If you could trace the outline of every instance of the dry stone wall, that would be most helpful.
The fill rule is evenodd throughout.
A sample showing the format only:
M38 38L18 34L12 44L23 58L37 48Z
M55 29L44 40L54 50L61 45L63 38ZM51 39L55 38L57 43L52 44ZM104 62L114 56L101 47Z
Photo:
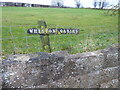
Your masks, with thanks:
M0 78L2 86L2 88L117 88L118 86L118 45L116 45L105 49L92 52L82 53L72 54L68 54L67 51L58 51L50 53L40 52L34 54L18 55L9 55L6 60L2 60L2 65L1 74L2 79Z

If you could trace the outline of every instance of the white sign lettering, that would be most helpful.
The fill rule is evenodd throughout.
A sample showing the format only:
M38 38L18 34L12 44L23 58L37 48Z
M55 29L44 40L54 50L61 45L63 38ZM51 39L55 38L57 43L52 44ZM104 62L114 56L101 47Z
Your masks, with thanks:
M43 29L32 28L28 29L27 33L28 32L30 34L58 34L59 31L59 34L79 34L79 29L70 29L58 28L59 29L55 28L44 29L46 30Z

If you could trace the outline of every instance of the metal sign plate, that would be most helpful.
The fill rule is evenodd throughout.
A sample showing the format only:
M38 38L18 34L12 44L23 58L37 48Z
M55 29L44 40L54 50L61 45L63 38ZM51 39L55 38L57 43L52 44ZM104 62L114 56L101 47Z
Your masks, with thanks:
M47 28L43 30L43 29L34 28L30 28L30 30L29 28L27 32L30 34L79 34L79 29L74 29L64 28L66 29L62 28L48 28L47 30Z

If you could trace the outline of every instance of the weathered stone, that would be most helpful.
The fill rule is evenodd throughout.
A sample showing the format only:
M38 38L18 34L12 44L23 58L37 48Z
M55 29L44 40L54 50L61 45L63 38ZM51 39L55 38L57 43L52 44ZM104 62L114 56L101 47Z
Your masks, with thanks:
M24 61L22 62L27 61L31 58L31 57L27 55L23 54L18 54L16 55L9 55L7 56L7 60L11 60L14 61L12 60L17 61Z
M3 83L2 78L2 60L0 60L0 90L2 89L2 81Z
M55 51L50 54L54 54L60 56L64 56L68 55L68 51Z
M2 75L3 80L2 82L3 88L91 88L110 87L119 87L115 84L117 84L118 76L118 47L111 47L106 49L93 52L82 53L74 54L69 55L66 51L58 51L50 53L38 52L34 54L16 55L9 55L8 58L2 61ZM116 83L111 83L114 82Z
M119 83L118 79L114 79L108 82L104 83L103 82L100 86L100 88L114 88L118 87L118 83Z
M71 77L71 76L67 79L63 79L59 80L56 82L51 83L51 87L60 87L67 88L65 87L70 88L77 88L75 87L80 88L87 88L85 87L90 88L99 88L101 85L101 87L109 85L111 83L108 81L113 80L116 82L112 83L113 85L112 89L113 88L115 88L115 86L118 87L116 84L117 82L118 74L115 73L118 73L118 67L111 67L113 68L109 68L101 70L91 73L84 75L80 76L82 75L79 75L75 77Z
M100 84L106 82L110 81L108 80L117 79L118 77L118 67L110 67L112 68L107 68L102 70L91 73L87 74L89 75L84 75L84 76L80 78L81 82L81 86L80 87L96 88L99 88Z

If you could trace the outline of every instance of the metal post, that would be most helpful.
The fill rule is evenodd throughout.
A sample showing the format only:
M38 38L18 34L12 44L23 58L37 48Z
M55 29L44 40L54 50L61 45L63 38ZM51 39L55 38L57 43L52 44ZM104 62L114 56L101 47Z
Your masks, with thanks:
M49 35L49 34L40 34L41 44L42 42L42 48L44 52L51 52L50 44ZM46 22L44 21L38 21L38 25L39 29L41 29L45 30L47 27Z

